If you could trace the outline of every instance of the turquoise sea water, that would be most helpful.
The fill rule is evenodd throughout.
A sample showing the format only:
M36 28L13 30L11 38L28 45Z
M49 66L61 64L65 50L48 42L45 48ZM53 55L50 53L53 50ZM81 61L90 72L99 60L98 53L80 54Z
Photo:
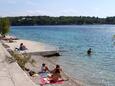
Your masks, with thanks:
M75 25L71 26L19 26L11 27L11 34L16 36L20 38L32 40L47 43L59 47L61 54L61 55L62 56L49 58L50 59L53 61L58 63L61 64L66 72L70 75L77 80L79 80L85 84L85 86L115 86L115 42L114 38L113 40L113 36L115 33L115 25L79 25L73 26ZM88 48L92 48L93 52L93 55L89 56L87 56L86 52Z

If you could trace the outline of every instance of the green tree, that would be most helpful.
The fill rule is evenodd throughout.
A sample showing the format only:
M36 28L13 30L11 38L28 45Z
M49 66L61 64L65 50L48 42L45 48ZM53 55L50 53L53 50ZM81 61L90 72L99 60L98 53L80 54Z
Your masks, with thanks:
M10 30L10 23L8 18L2 18L0 21L0 32L2 36L5 36Z

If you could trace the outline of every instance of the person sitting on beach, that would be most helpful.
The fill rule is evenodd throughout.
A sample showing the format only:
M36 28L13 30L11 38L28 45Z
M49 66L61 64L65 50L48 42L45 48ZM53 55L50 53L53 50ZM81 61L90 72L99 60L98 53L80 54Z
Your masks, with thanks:
M60 73L62 70L59 65L56 65L56 68L51 72L52 74L53 75L49 76L49 81L52 82L57 82L60 78L61 80L61 74Z
M41 73L49 72L49 70L45 63L43 63L41 69Z
M21 43L19 49L20 50L26 50L27 48L26 49L25 45L22 44L24 43Z
M92 51L90 47L87 51L87 55L91 55Z

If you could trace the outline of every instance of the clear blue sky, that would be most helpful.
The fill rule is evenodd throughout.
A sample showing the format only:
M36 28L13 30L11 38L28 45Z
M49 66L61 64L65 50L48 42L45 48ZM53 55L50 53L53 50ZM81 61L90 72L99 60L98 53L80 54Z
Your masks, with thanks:
M115 0L0 0L0 16L20 16L31 15L29 16L33 15L33 16L37 15L41 15L58 16L95 16L102 17L111 16L115 16Z

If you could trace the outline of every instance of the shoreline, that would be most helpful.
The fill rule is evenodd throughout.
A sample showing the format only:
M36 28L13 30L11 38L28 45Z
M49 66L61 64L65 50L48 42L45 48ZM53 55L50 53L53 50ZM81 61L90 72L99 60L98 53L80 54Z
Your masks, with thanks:
M35 67L34 67L31 65L30 64L26 65L28 69L29 66L29 69L36 72L36 73L40 71L40 68L42 63L46 63L50 69L54 68L56 64L56 63L53 62L46 57L45 58L39 54L36 54L32 52L33 53L28 53L26 54L30 54L32 59L33 59L37 62L36 63ZM25 42L23 43L30 46L26 46L29 47L31 48L31 50L32 51L37 49L38 48L35 48L36 46L36 43L38 44L39 43L40 44L39 48L40 47L42 48L38 49L40 50L46 51L54 49L55 48L50 49L52 48L46 44L45 45L45 48L44 48L40 46L43 46L44 44L45 43L34 42L35 41L26 40L18 39L20 40L16 40L12 43L3 42L3 44L10 46L8 47L11 48L12 52L15 48L16 46L17 48L17 43L19 46L20 42L17 42L21 40L22 43ZM69 77L69 81L65 81L63 85L60 86L83 86L82 83L77 80L73 79L72 77L67 74L65 73L67 72L62 72L62 77L64 77L64 79L68 79ZM26 73L30 78L33 82L39 85L38 81L39 79L39 77L34 77L34 78L30 76L29 76L28 72L25 71ZM32 48L31 47L33 47L34 44L35 47L34 48ZM47 46L47 50L46 50L46 46ZM64 69L63 67L62 69Z

